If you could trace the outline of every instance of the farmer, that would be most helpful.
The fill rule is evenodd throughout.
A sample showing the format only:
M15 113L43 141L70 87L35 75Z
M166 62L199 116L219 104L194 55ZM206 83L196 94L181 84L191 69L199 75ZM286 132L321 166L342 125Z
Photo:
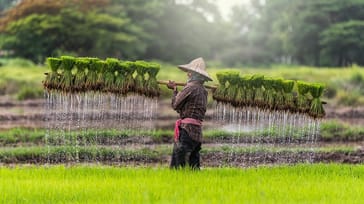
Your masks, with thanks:
M188 64L177 66L183 71L187 72L188 79L185 87L178 93L177 87L174 81L169 81L167 87L174 90L172 100L172 107L179 113L180 117L175 124L175 131L173 152L170 167L173 168L185 167L187 165L193 169L200 169L200 156L199 151L201 150L202 128L202 122L205 116L207 101L207 97L208 93L203 85L205 81L213 81L209 75L205 70L205 61L201 58L196 58Z

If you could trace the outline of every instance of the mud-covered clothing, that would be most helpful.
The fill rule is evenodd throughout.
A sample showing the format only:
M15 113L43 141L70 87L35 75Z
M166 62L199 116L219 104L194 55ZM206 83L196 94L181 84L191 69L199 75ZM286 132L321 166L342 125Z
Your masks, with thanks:
M208 92L203 86L203 82L197 81L192 81L187 83L187 85L179 92L175 91L172 100L172 105L173 109L177 111L180 115L180 119L188 118L192 118L198 120L202 122L204 120L206 111L207 102L207 98ZM188 135L194 140L201 143L202 135L202 127L197 125L189 124L181 124L181 128L185 129Z
M170 166L170 168L175 169L182 168L186 166L187 165L191 168L197 170L201 169L200 168L200 155L199 151L201 150L201 142L198 142L194 140L190 137L185 129L180 128L179 133L178 142L177 140L174 144L173 151Z

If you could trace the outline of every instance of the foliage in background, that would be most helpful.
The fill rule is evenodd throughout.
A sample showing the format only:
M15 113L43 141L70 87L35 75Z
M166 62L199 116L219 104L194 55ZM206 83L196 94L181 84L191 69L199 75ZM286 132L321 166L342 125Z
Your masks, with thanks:
M43 64L45 57L58 56L67 54L80 56L113 57L125 60L156 59L176 64L183 63L199 56L218 62L223 62L223 66L240 65L268 65L273 63L292 64L299 64L313 66L349 66L355 64L364 65L361 52L364 48L363 35L364 0L309 0L305 1L297 0L273 0L261 1L251 0L233 9L231 17L227 20L222 18L216 6L212 1L204 0L193 0L186 3L175 0L102 0L70 1L25 0L6 11L0 19L0 49L9 51L14 56L27 58ZM10 3L15 1L6 1L4 5L8 8Z

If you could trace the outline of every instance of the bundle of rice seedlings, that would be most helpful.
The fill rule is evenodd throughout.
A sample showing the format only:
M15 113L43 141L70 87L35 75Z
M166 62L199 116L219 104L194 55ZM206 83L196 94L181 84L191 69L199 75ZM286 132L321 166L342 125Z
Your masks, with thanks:
M146 82L145 77L147 71L148 63L144 61L136 61L135 64L136 68L136 72L137 74L135 77L135 91L140 94L143 95L145 94L146 90L146 89L144 86Z
M273 80L273 82L272 86L275 92L274 97L275 97L274 99L275 103L273 108L275 109L273 110L284 110L285 108L284 91L284 84L283 79L279 78L277 78Z
M251 83L253 90L253 96L252 100L253 106L260 107L264 107L264 89L263 87L264 75L253 75L251 78Z
M73 91L72 89L74 81L74 75L72 74L72 70L75 63L75 58L71 56L61 56L61 60L62 60L61 66L60 66L63 72L60 78L60 88L65 92L69 92Z
M217 80L218 78L219 85L215 91L213 93L213 99L219 102L226 102L225 98L227 90L226 89L228 77L227 79L227 72L225 71L219 71L221 72L217 72L216 74Z
M309 115L315 118L321 118L325 116L325 112L321 101L320 98L323 93L324 89L325 86L323 84L315 83L316 84L311 84L310 88L309 86L309 91L311 94L313 98L313 99L310 106Z
M126 61L125 63L126 67L125 67L127 71L125 74L125 84L124 89L128 91L126 92L135 92L135 81L133 77L133 75L136 69L136 67L135 63L130 61Z
M126 63L121 61L119 61L119 65L116 70L115 84L115 88L114 93L125 95L126 95L128 91L129 90L125 89L125 81L128 67Z
M246 106L254 106L255 96L255 90L253 84L252 75L247 75L243 77L245 81L246 95Z
M239 73L238 71L229 71L227 74L227 79L228 85L226 93L226 101L236 107L237 101L235 101L237 92L238 90L238 85L240 80Z
M238 86L234 101L237 103L235 105L239 107L244 107L246 104L246 79L244 77L240 76L238 82Z
M90 64L90 68L91 67L95 66L92 68L96 70L96 74L97 78L96 83L93 88L92 90L97 91L104 91L105 87L105 76L108 69L108 65L106 61L100 60L96 60Z
M297 88L298 92L297 103L297 112L304 113L306 114L309 113L310 107L310 97L308 93L309 91L309 84L305 82L301 81L297 81Z
M59 81L58 69L61 64L61 60L58 58L49 57L48 59L47 57L47 63L49 67L50 65L51 71L46 76L45 80L43 83L44 87L48 90L58 89Z
M145 83L146 91L146 96L149 97L157 97L160 95L160 91L156 77L160 69L160 65L156 63L148 63L147 70L146 69L148 77L148 78Z
M295 108L295 103L294 99L293 90L295 83L293 80L284 80L283 83L283 93L285 105L284 109L286 110L290 110L291 112L295 112L296 106Z
M274 79L270 77L265 77L263 81L264 92L263 95L263 104L265 105L261 106L265 109L274 109L275 103L275 91L273 87Z
M85 91L94 91L98 90L97 79L98 81L98 67L97 62L100 60L97 58L93 58L89 57L84 59L87 60L88 64L86 78L85 87Z
M75 76L75 80L73 86L73 90L76 91L85 92L86 90L86 84L87 74L89 67L89 62L87 58L77 58L75 62L75 64L77 68L77 72Z
M115 86L116 72L120 67L120 63L118 59L114 58L108 58L106 59L107 67L104 73L104 84L103 91L108 92L116 92L114 91L118 89Z

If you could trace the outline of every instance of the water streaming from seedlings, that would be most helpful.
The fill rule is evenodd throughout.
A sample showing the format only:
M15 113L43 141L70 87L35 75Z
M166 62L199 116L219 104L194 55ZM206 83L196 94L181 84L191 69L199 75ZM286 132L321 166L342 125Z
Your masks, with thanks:
M77 93L45 92L46 105L45 107L46 115L45 120L47 128L45 138L45 142L47 146L47 162L67 162L92 161L97 161L106 157L112 161L118 161L125 158L121 158L121 154L125 155L134 149L143 149L148 141L143 132L154 129L154 120L157 116L158 102L156 98L147 98L139 95L119 96L103 93L95 92Z
M145 131L154 129L157 116L158 104L158 98L148 98L138 95L123 96L112 94L96 92L77 93L45 92L46 102L46 129L45 142L47 146L47 162L70 162L89 161L96 162L100 160L114 162L132 160L142 160L148 156L142 154L143 150L153 148L150 135L146 135ZM227 164L242 161L247 166L262 164L280 163L314 162L315 149L321 121L302 114L285 111L272 111L251 107L238 108L227 104L216 102L214 113L214 126L231 133L230 135L222 135L212 139L214 144L228 154Z
M320 123L320 119L314 119L304 114L296 113L292 113L288 111L270 111L262 109L250 107L236 108L226 104L215 102L214 118L219 128L232 133L235 139L225 140L226 136L222 135L215 143L232 143L229 154L232 157L244 157L243 160L246 166L261 164L278 163L312 162L315 160L314 155L315 148L317 147L317 138L319 134ZM238 158L230 158L232 162Z

